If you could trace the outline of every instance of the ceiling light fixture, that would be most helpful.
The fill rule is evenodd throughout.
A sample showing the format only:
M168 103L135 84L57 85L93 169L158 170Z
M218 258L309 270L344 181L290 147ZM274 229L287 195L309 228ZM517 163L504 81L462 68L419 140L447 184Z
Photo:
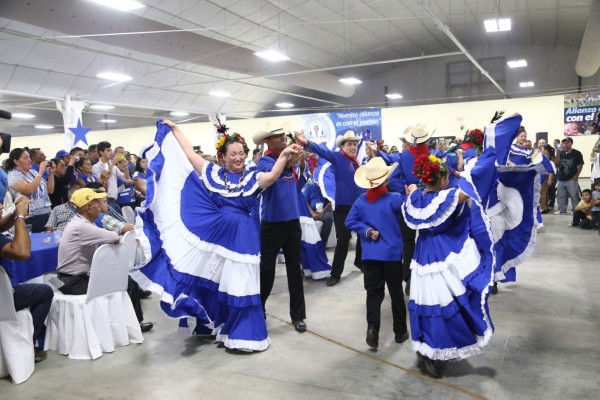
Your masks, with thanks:
M507 62L507 64L509 67L510 68L518 68L525 67L528 65L526 60L525 59L521 59L519 60L512 60Z
M349 85L354 85L361 84L362 82L362 81L356 78L352 77L347 77L349 78L343 78L339 79L339 82Z
M96 75L99 78L112 81L119 82L125 82L134 79L130 76L125 74L116 73L112 72L104 72Z
M54 126L50 125L35 125L35 128L38 129L42 129L46 130L50 129L54 129Z
M217 97L229 97L231 94L228 92L221 90L214 90L209 92L209 95Z
M89 1L112 8L122 11L130 11L132 10L146 7L145 5L136 1L130 0L89 0Z
M173 111L169 113L171 116L180 117L184 117L189 115L189 113L181 111Z
M511 30L511 18L503 18L501 19L489 19L484 21L484 27L488 33L496 32L509 31Z
M111 110L115 108L114 106L108 105L103 105L100 104L96 105L91 105L90 107L91 109L100 110Z
M290 108L294 107L294 104L287 102L283 102L279 103L276 103L276 106L280 108Z
M97 122L108 123L116 123L117 121L113 119L102 119Z
M397 93L391 93L384 95L389 99L401 99L404 97L401 94Z
M277 62L289 60L290 59L286 55L274 50L263 50L265 51L260 51L253 53L257 56L272 62Z
M31 114L23 113L13 113L12 116L13 118L24 119L30 119L35 118L35 115Z
M530 87L534 87L534 82L530 81L525 81L527 82L520 82L519 85L521 88Z

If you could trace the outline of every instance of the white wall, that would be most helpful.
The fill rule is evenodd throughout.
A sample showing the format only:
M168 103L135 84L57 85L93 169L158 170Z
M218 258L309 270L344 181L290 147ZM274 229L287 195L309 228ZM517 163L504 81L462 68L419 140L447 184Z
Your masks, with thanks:
M563 95L552 96L430 105L389 108L382 110L383 138L387 144L399 146L402 133L407 126L423 121L430 130L436 129L434 136L444 136L459 135L461 125L471 129L484 127L489 121L496 110L503 110L508 114L519 113L523 115L523 124L530 135L530 139L535 140L535 132L548 132L549 141L563 138ZM121 145L135 154L144 146L152 143L156 128L152 126L145 128L126 129L91 132L87 135L89 143L95 143L107 139L114 147ZM300 127L300 116L284 116L280 117L229 121L226 125L231 128L230 132L239 132L247 141L252 149L252 134L260 130L271 130L288 123L295 127ZM182 128L193 145L200 145L205 154L215 154L214 144L216 140L213 125L209 123L182 124ZM45 135L37 136L13 137L12 148L25 146L42 148L48 156L53 156L65 143L63 135ZM586 164L590 151L598 136L574 137L574 147L583 153ZM585 166L581 177L589 177L589 169Z

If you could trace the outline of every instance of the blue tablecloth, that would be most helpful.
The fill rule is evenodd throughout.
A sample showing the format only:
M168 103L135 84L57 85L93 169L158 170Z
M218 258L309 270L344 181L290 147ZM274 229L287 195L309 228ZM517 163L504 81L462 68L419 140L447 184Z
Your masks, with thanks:
M43 275L43 274L56 271L58 260L58 244L56 244L52 233L35 233L31 235L31 256L28 260L20 261L2 260L2 264L10 277L13 286ZM43 243L44 238L50 238L49 243Z

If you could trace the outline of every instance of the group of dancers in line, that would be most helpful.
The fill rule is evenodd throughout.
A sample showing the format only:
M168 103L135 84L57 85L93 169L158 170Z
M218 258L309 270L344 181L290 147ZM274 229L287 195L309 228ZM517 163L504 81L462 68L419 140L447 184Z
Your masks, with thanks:
M168 120L158 120L155 142L143 152L148 164L146 200L136 216L136 232L143 249L144 262L131 275L144 288L160 294L160 306L167 316L180 319L180 327L187 327L188 318L196 320L195 335L212 335L227 348L245 351L264 351L270 344L265 319L265 306L275 273L260 276L266 267L260 251L265 249L265 218L275 226L293 230L300 223L287 220L289 204L304 203L285 187L300 187L306 178L306 169L295 164L302 149L315 152L330 162L337 188L335 222L338 245L347 253L350 229L358 234L357 256L363 268L367 302L367 344L377 349L381 306L386 282L391 296L395 342L402 343L410 338L425 372L435 378L441 377L439 362L464 359L481 352L494 331L488 304L488 296L495 281L514 280L514 268L532 253L537 232L540 176L554 167L535 154L520 154L520 144L511 144L522 130L520 114L505 118L495 117L483 131L469 131L458 154L430 154L426 144L430 135L422 125L404 131L411 151L389 155L379 152L373 143L367 144L374 156L362 167L356 158L357 138L348 133L337 138L338 152L311 141L301 132L295 132L295 143L288 146L282 132L258 132L253 142L270 144L261 168L245 168L248 147L242 135L228 134L224 126L218 127L221 135L217 145L220 164L211 163L198 156L178 125ZM412 271L409 303L410 337L402 288L402 220L418 234L410 267ZM291 320L299 333L306 330L303 292L292 291L292 282L289 276ZM330 279L338 283L346 256L336 249ZM389 190L398 176L416 178L419 184L408 184L399 192ZM300 259L299 249L286 243L281 244L289 257ZM280 209L264 209L279 195ZM301 272L288 270L288 275Z

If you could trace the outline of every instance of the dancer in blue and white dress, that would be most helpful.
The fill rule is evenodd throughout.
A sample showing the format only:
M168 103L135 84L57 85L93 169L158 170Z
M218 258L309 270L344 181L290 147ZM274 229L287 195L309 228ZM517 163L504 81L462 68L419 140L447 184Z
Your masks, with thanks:
M426 373L435 378L441 378L440 373L434 361L459 360L480 353L491 337L493 329L487 303L489 288L493 281L494 262L493 239L488 218L482 210L481 203L495 178L495 151L491 148L480 156L470 170L463 172L459 188L446 189L448 185L448 169L441 159L434 156L423 156L416 159L414 173L423 181L424 187L414 190L409 196L402 210L408 226L419 231L412 263L411 289L409 305L412 345L422 362Z
M257 173L255 169L246 170L245 165L248 149L243 138L237 134L228 135L225 126L217 127L220 134L218 153L224 168L206 161L194 152L193 147L175 123L166 120L157 122L158 129L154 144L141 155L148 161L146 201L136 217L136 233L143 246L145 259L143 266L131 275L142 287L160 294L160 307L170 317L181 319L185 323L189 316L197 319L195 334L212 334L228 348L246 351L261 351L267 349L270 343L260 296L259 273L260 251L258 226L252 214L256 197L261 190L273 184L281 173L290 155L299 151L301 147L293 145L285 149L270 173Z

